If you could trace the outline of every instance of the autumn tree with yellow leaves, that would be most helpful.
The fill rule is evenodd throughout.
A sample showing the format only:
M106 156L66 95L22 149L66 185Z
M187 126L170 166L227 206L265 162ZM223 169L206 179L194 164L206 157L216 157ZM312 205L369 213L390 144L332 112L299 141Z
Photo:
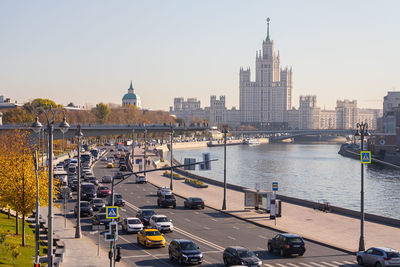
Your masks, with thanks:
M25 246L25 217L33 212L36 207L36 178L34 160L34 155L35 145L31 140L29 131L16 130L9 131L0 135L0 203L3 206L7 205L13 210L22 215L23 219L22 236L22 246ZM48 202L48 172L47 168L40 168L38 171L40 205L46 206ZM53 188L54 196L57 192L57 182L55 179ZM15 219L18 221L18 217Z

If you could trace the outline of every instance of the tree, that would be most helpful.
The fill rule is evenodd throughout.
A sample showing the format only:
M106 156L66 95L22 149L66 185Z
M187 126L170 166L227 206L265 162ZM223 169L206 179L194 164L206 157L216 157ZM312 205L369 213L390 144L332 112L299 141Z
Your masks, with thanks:
M42 107L44 109L50 109L50 107L55 108L62 107L62 105L58 105L52 100L48 99L36 98L30 103L24 104L26 105L30 105L36 108L38 107Z
M110 110L107 105L101 102L95 106L97 107L95 109L94 107L94 112L97 119L100 123L104 124L110 112Z
M24 222L25 216L30 214L35 208L36 202L36 176L34 167L33 154L34 148L30 139L28 131L17 130L4 133L0 136L0 166L3 166L0 169L0 203L6 203L14 210L23 215L22 240L22 246L25 246L25 231ZM48 199L48 174L47 169L43 168L38 170L39 190L40 205L47 205ZM54 180L54 189L53 187L54 196L57 192L57 180Z
M31 123L34 119L34 115L32 111L30 111L23 107L17 107L17 108L6 111L3 115L3 123L6 124L10 124L27 123Z

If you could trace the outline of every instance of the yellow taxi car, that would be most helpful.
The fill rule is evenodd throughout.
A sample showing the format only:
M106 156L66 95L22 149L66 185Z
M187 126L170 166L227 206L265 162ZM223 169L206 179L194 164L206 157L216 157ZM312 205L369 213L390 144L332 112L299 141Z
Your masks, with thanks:
M113 162L112 164L111 162L107 164L106 167L109 168L113 168L114 167Z
M165 247L166 245L166 241L162 234L156 229L150 229L152 228L148 229L144 229L138 232L137 237L137 243L143 245L147 247Z

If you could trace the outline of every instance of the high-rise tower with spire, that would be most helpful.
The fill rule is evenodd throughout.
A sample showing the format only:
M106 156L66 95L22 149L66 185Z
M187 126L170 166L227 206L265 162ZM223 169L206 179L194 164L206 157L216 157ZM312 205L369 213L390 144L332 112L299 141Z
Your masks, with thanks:
M262 123L283 123L287 121L286 115L286 111L291 109L292 83L292 70L286 67L283 70L280 66L280 54L274 52L274 43L270 38L270 33L269 29L270 19L267 17L267 36L262 45L262 50L256 51L256 62L255 81L251 81L251 77L250 68L245 69L241 68L239 77L241 122L256 125Z

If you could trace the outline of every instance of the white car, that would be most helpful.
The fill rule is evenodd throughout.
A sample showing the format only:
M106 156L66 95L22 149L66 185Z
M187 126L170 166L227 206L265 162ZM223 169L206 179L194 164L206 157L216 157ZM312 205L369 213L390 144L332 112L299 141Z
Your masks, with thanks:
M172 190L169 188L166 187L162 187L158 189L157 194L158 197L162 195L168 194L172 194Z
M154 227L157 228L158 231L163 232L172 232L174 227L171 221L164 215L154 215L150 218L149 223L149 225Z
M112 158L108 158L107 163L114 163L114 160Z
M125 218L122 222L122 230L127 233L136 233L142 230L143 230L143 224L140 220L139 218L135 217L127 217L129 218Z
M56 169L54 170L59 171L64 171L64 168L60 166L56 166Z
M112 177L108 175L104 176L102 178L102 183L111 183L112 181Z
M140 175L136 177L136 183L147 183L147 180L145 176L140 176Z
M102 156L101 161L107 161L107 157L103 157Z

